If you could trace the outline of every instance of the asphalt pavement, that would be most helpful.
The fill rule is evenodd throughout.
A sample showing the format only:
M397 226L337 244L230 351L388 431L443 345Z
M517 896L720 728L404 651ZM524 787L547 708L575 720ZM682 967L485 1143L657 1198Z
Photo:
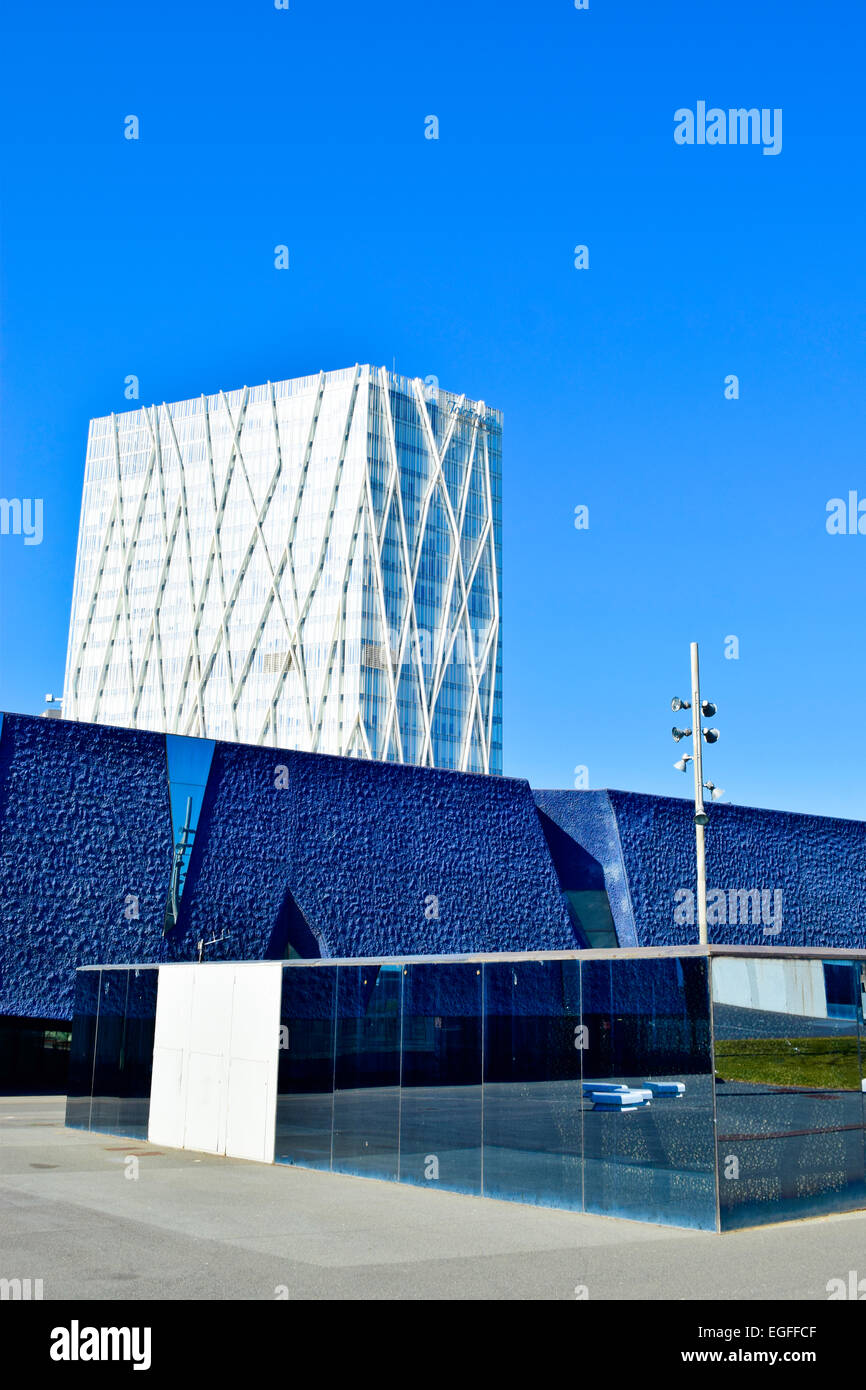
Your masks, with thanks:
M0 1279L41 1279L44 1299L380 1299L725 1300L826 1300L829 1279L866 1278L866 1212L829 1216L719 1235L456 1194L447 1191L159 1148L146 1142L64 1128L64 1097L0 1097Z

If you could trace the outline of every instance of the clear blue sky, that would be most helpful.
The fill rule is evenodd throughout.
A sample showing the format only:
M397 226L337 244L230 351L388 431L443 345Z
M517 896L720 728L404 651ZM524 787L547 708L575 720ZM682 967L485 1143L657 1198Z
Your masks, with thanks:
M705 692L718 702L722 741L706 757L707 773L739 803L859 817L866 811L866 764L859 712L866 680L866 536L828 536L826 501L866 487L864 456L864 11L861 3L737 0L722 6L603 0L528 3L293 0L287 13L263 1L73 5L8 6L2 41L2 323L0 496L44 499L44 542L0 535L0 709L40 712L44 693L62 686L88 418L126 409L124 377L140 377L142 405L368 361L427 377L504 410L504 770L541 786L571 786L576 764L588 765L591 784L686 796L690 784L674 770L669 698L687 693L689 640L701 641ZM673 141L675 109L707 105L783 109L783 148L682 146ZM291 270L273 270L276 244L290 246ZM141 140L123 139L125 115L140 116ZM574 530L574 507L590 506L589 531ZM589 245L590 269L574 270L575 245ZM725 376L739 376L740 400L724 399ZM724 660L726 635L739 637L740 660ZM439 117L440 140L424 139L425 116Z

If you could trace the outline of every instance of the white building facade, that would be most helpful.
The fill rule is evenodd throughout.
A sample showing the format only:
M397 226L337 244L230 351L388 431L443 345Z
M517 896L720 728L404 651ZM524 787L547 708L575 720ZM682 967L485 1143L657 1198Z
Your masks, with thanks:
M69 719L486 773L501 773L501 414L480 403L372 366L358 367L104 417L90 424L62 712Z

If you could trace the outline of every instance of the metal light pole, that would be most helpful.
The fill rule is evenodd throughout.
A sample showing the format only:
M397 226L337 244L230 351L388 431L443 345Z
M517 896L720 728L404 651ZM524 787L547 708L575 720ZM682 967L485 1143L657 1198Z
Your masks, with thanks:
M701 706L698 644L694 642L690 643L691 666L693 755L695 786L695 817L697 884L697 899L699 943L705 946L708 942L707 927L706 875L705 854L705 828L707 821L703 800Z
M684 709L692 709L692 727L688 729L673 728L672 735L677 743L691 734L693 741L693 753L684 755L674 766L684 773L690 760L694 766L695 798L694 820L696 840L698 939L700 944L706 945L708 941L707 922L705 847L705 828L709 819L705 810L703 792L705 788L710 791L713 802L720 799L725 794L711 782L703 783L702 756L702 742L716 743L720 735L716 728L702 728L701 715L711 718L717 711L713 702L701 700L698 644L693 642L690 646L691 666L691 701L684 701L675 696L670 705L674 712Z

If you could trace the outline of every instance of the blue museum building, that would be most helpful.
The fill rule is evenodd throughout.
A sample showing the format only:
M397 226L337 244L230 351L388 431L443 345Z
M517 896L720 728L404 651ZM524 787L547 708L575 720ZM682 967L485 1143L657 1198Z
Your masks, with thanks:
M618 791L534 791L524 780L214 741L82 722L5 713L0 727L0 1088L65 1087L76 968L95 965L370 959L685 946L695 943L693 807L687 800ZM866 825L860 822L716 804L707 834L709 940L717 945L845 951L866 948ZM825 969L827 1011L861 1009L852 974Z

